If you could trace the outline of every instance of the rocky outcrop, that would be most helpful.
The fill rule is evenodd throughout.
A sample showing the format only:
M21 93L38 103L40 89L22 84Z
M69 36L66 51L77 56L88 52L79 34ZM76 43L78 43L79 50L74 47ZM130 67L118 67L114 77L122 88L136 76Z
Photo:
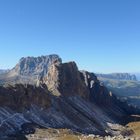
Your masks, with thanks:
M75 96L79 96L86 100L87 101L91 102L99 106L105 111L107 111L107 113L110 113L112 117L114 117L121 121L122 121L123 116L127 115L140 113L138 109L135 108L135 110L132 106L128 106L125 102L122 102L119 100L117 98L114 94L105 87L103 83L98 80L95 74L87 72L88 71L79 71L75 62L71 62L67 63L59 64L55 63L49 68L47 76L42 79L41 82L41 83L45 83L47 85L48 89L51 93L52 94L56 96L68 97Z
M24 125L26 126L26 124L37 124L33 121L37 121L33 118L35 115L35 110L33 110L34 106L38 107L40 109L48 109L51 105L51 99L49 95L49 93L46 86L44 85L41 86L43 87L37 87L30 85L23 85L20 84L16 85L9 85L3 86L5 87L0 86L0 139L4 138L7 140L9 136L10 135L14 135L18 133L22 134L23 133L30 133L34 130L27 127L23 127ZM38 112L38 116L39 118L39 114ZM38 119L37 116L36 119Z
M65 63L58 65L55 64L51 66L46 77L44 77L43 81L47 86L50 91L56 95L67 96L78 95L85 98L89 96L89 91L86 86L82 78L81 79L81 74L78 70L77 65L76 66L75 62L68 62L70 63Z
M14 72L20 75L27 76L39 76L41 77L46 75L48 71L48 69L52 64L57 62L58 63L62 63L61 57L60 59L58 55L47 55L49 56L33 57L28 57L24 58L24 57L20 59L19 63L14 67L12 71L16 71Z
M103 105L103 106L111 103L113 97L112 93L111 95L105 86L104 86L102 82L99 81L95 75L95 74L87 72L88 71L81 71L81 76L84 78L82 78L85 82L87 88L88 88L90 95L89 93L90 97L89 95L89 100L97 104Z
M30 108L30 106L34 104L41 107L45 107L45 108L50 106L51 102L49 95L49 91L47 89L46 85L42 85L42 87L36 87L31 85L27 85L17 84L15 85L7 85L3 87L0 87L0 107L8 107L14 110L21 111L22 111L22 109Z

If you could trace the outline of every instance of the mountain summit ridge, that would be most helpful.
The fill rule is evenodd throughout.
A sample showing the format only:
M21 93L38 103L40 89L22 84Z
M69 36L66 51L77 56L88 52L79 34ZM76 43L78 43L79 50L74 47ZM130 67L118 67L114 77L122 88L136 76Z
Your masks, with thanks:
M11 84L13 82L17 83L36 84L37 80L46 75L48 71L48 69L54 62L61 63L62 63L62 59L57 55L55 54L51 54L53 55L48 55L42 56L44 55L37 57L22 57L16 65L16 66L3 76L4 75L0 75L0 79L1 83L8 83L10 80Z
M28 77L29 75L32 76L36 75L43 76L46 74L47 74L48 68L50 65L56 61L60 63L62 63L62 62L61 58L57 55L53 55L55 54L52 55L36 57L25 57L21 58L19 62L13 69L14 70L19 74L25 76L27 75Z

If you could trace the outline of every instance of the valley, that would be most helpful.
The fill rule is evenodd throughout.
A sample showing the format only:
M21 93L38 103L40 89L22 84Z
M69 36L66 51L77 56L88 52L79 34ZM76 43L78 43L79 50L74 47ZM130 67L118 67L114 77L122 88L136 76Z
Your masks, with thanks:
M109 90L113 93L119 98L122 100L126 101L130 104L134 106L140 107L140 81L138 81L135 75L133 75L126 73L128 74L124 73L121 73L119 76L119 77L115 76L118 74L100 74L98 75L97 73L97 78L98 76L99 80L103 82L105 86L107 86ZM120 78L119 78L120 76L122 77ZM114 79L113 77L114 75Z

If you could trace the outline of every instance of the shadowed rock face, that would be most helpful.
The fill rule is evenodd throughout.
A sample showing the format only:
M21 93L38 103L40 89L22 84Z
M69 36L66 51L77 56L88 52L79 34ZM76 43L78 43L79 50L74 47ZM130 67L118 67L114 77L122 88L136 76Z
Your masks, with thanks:
M3 107L8 107L14 110L21 111L25 109L29 109L30 108L32 104L34 104L38 106L46 108L50 106L51 104L51 100L49 96L49 91L48 91L46 86L44 85L41 86L43 87L37 87L30 85L24 85L18 84L16 85L8 85L4 87L0 87L0 106Z
M114 96L110 94L107 89L97 78L93 73L90 73L86 71L81 71L81 77L84 77L82 78L85 82L86 86L88 89L90 94L89 95L89 99L90 101L100 105L104 105L103 106L111 103L112 99L112 96Z
M116 97L110 93L109 92L105 86L101 83L93 73L90 73L86 71L79 71L75 62L70 62L68 63L64 63L59 65L54 63L49 69L48 72L47 76L43 79L42 83L45 83L47 86L50 92L54 94L52 95L63 96L73 96L77 95L87 100L103 106L106 105L112 105L110 104L114 102L113 100Z
M117 135L121 133L121 130L114 130L114 125L122 124L130 114L136 113L140 114L140 111L128 106L127 104L119 101L97 78L94 74L84 71L79 71L75 63L76 62L62 63L60 58L56 56L56 60L48 59L50 63L45 59L46 67L45 70L48 70L36 80L36 85L20 84L16 84L5 86L1 86L0 89L0 137L5 136L9 134L21 133L31 133L26 131L25 125L30 124L34 126L38 126L46 128L67 128L76 131L84 133L91 133L103 135ZM28 80L32 81L32 75L40 75L40 72L36 71L40 65L45 66L45 64L35 63L32 67L28 66L33 63L25 63L25 59L21 59L21 66L17 65L15 68L16 73L20 75L28 76ZM31 62L40 61L39 57L34 60L31 57ZM22 81L24 79L18 79Z

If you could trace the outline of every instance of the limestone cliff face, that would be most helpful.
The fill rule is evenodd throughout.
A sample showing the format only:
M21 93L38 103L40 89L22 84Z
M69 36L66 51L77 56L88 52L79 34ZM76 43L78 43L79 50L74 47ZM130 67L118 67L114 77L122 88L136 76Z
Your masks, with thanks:
M40 84L46 83L45 84L47 85L48 89L52 94L53 92L53 95L60 96L61 94L58 89L60 84L59 81L60 83L59 76L59 70L60 64L56 62L56 63L53 64L49 67L48 72L46 76L39 80Z
M59 63L54 63L49 69L46 77L45 77L41 80L41 84L43 83L47 85L48 89L52 95L63 97L79 96L86 100L99 106L103 109L110 113L112 117L118 118L120 121L124 114L125 115L131 114L139 112L138 110L133 108L134 107L129 106L124 102L119 101L116 96L103 85L103 83L98 80L95 74L85 71L79 71L75 62L68 62L70 63L57 64Z
M55 64L51 66L46 77L45 76L44 81L50 91L53 91L51 92L55 94L53 95L65 96L80 95L78 96L84 97L84 98L89 96L89 91L86 86L82 78L81 79L81 74L78 70L77 65L76 66L75 62L68 62L70 63L66 63L58 65Z
M90 73L86 71L81 71L81 76L82 76L87 88L88 88L90 94L89 95L89 100L97 104L105 106L103 105L107 105L110 104L113 98L111 97L114 95L110 94L110 93L107 89L103 84L103 83L98 80L96 76L92 73Z
M113 96L107 89L97 78L93 73L90 73L86 71L79 71L75 62L68 62L70 63L57 64L59 63L55 63L49 68L46 78L45 76L41 82L46 84L49 90L49 91L53 93L53 95L62 96L80 96L86 99L87 100L92 101L95 103L101 104L102 105L111 103Z
M16 66L12 69L7 72L8 73L2 74L0 76L0 83L6 84L4 83L9 83L16 84L14 83L20 84L18 83L25 84L29 84L34 85L36 84L38 80L47 75L49 67L53 64L56 63L62 63L62 62L61 58L57 55L53 54L54 55L49 55L37 57L25 57L21 58Z

